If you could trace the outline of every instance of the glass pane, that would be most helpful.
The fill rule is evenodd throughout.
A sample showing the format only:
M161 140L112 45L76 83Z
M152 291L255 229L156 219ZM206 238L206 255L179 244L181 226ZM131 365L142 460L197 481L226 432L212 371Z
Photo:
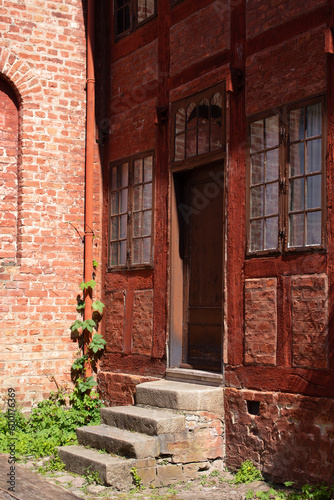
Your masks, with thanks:
M131 17L130 6L129 4L124 7L124 31L128 30L131 26Z
M152 207L152 183L150 183L143 186L143 209L147 209Z
M191 129L193 130L188 130L187 135L186 157L190 157L196 155L197 143L197 129Z
M278 115L275 115L265 119L265 142L266 148L270 148L275 147L279 145L279 124Z
M146 0L146 17L150 17L150 16L154 15L155 11L155 1L153 0Z
M138 0L138 23L139 23L146 19L147 15L146 14L146 1L144 0Z
M271 218L265 219L265 249L269 250L270 249L276 249L278 246L278 217L275 217Z
M138 212L140 213L134 213L133 216L133 235L134 237L138 237L142 236L142 226L141 222L142 218L142 212Z
M117 188L118 187L117 178L117 168L116 166L112 168L112 188L113 190Z
M140 185L133 188L133 207L134 211L138 211L142 209L142 185Z
M250 251L256 251L263 250L262 244L263 238L263 219L259 220L251 221L250 226Z
M124 163L121 167L120 178L120 187L127 187L128 185L128 163Z
M179 108L175 116L175 132L176 134L184 131L185 129L185 118L186 112L185 114L185 109L181 108Z
M122 241L120 242L119 255L119 264L121 265L125 265L126 263L126 241Z
M317 103L306 107L306 133L307 137L318 136L316 135L321 135L321 103Z
M151 234L151 229L152 211L150 210L143 213L143 230L142 235L145 236L150 236Z
M128 189L125 189L120 192L121 200L121 212L123 213L127 212L128 208Z
M251 152L256 152L264 149L264 127L263 120L259 120L259 121L251 123Z
M203 98L199 103L198 107L198 111L199 125L208 122L210 118L209 112L210 108L210 104L208 99L207 98Z
M307 178L307 207L308 209L313 208L321 208L321 175L316 175Z
M188 106L187 111L187 129L197 127L197 108L195 104L196 103L192 103Z
M133 240L133 264L140 264L141 262L141 239L137 239Z
M321 243L321 213L320 211L318 212L312 212L307 214L307 245L320 245Z
M266 154L266 180L267 182L278 179L279 175L279 151L280 150L277 149L270 151L269 150Z
M126 238L127 232L127 215L122 215L120 218L120 237L121 239Z
M174 160L177 161L182 160L184 159L185 151L185 135L183 134L180 135L175 137L175 147Z
M113 217L111 221L111 239L113 240L117 240L119 237L119 217Z
M209 150L209 124L206 124L203 128L203 126L198 129L198 154L202 154L208 152Z
M134 163L134 184L139 184L143 182L142 177L142 166L143 160L141 159L137 159Z
M265 193L266 191L265 200L265 215L273 215L278 213L278 182L274 182L276 183L266 185L266 186Z
M123 23L123 9L122 9L117 12L117 27L116 32L117 30L117 35L121 34L125 29Z
M222 147L222 134L221 121L211 121L210 127L211 125L210 142L210 147L211 151L213 151Z
M111 193L111 213L112 215L120 213L119 212L119 192L117 191Z
M307 146L307 169L308 173L313 172L321 171L322 162L321 159L321 139L318 139L307 142L306 148Z
M291 211L295 211L304 210L304 178L300 179L291 180L290 183L290 195L289 210Z
M143 240L143 249L142 247L143 252L142 259L142 263L149 264L151 260L151 240L150 238L146 238L144 239Z
M223 104L222 98L222 94L218 92L216 93L215 93L211 99L211 118L216 119L217 119L221 118L222 114L222 102Z
M298 214L294 215L290 215L289 218L289 247L298 247L304 245L304 214Z
M144 158L144 182L147 182L152 181L152 160L153 160L152 156L151 156Z
M291 142L304 139L304 108L299 108L301 109L292 110L290 113L290 142Z
M251 185L263 183L264 179L264 156L263 154L259 154L251 157Z
M126 3L126 0L117 0L117 8L121 7L122 6Z
M300 144L291 145L289 149L290 159L290 176L293 177L291 176L303 175L305 171L304 164L304 143L300 143Z
M110 265L113 266L118 265L118 242L114 242L112 243L111 244L111 260Z
M251 217L255 217L262 216L263 214L263 186L257 186L259 187L252 188L251 191Z

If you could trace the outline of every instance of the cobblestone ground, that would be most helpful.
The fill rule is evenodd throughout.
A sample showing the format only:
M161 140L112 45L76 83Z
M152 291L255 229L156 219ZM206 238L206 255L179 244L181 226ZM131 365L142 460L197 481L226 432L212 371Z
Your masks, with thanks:
M86 479L80 476L66 472L59 472L42 474L37 471L38 467L42 465L43 461L38 462L29 462L21 464L37 473L47 481L62 487L85 500L129 500L133 499L144 500L245 500L247 492L251 490L255 493L258 491L267 491L270 487L265 481L258 481L248 484L236 485L229 483L233 476L227 472L219 473L219 476L205 473L201 473L198 479L184 483L178 483L168 487L150 488L146 488L139 491L135 489L124 492L118 492L110 488L94 484L88 484Z

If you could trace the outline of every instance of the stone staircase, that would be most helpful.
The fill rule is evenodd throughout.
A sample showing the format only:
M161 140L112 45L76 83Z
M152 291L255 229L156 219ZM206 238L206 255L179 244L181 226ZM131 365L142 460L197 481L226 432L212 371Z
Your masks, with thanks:
M222 468L224 455L223 388L168 380L165 379L136 385L136 405L105 408L101 409L101 425L78 428L77 435L80 446L59 447L59 453L68 470L83 475L87 469L91 472L99 472L99 477L105 484L119 490L127 489L133 485L133 468L144 486L152 485L157 486L167 485L195 478L199 471Z

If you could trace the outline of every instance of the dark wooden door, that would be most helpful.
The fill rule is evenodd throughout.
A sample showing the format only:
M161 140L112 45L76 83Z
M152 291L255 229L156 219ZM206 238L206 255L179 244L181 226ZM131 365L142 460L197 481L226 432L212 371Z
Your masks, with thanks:
M210 371L221 371L222 332L223 250L224 219L223 198L223 170L222 166L214 168L208 166L188 172L184 178L184 199L185 203L183 207L184 249L184 332L183 361L184 365L198 369Z

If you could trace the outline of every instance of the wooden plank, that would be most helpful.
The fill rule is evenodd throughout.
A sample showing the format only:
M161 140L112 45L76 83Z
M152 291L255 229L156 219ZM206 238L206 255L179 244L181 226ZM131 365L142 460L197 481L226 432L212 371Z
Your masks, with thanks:
M60 487L48 482L37 474L17 464L9 464L8 461L8 455L0 454L0 500L39 500L43 497L43 500L78 500L79 497L68 492L64 489ZM9 480L10 466L15 465L15 492L7 491L10 485L7 481Z

